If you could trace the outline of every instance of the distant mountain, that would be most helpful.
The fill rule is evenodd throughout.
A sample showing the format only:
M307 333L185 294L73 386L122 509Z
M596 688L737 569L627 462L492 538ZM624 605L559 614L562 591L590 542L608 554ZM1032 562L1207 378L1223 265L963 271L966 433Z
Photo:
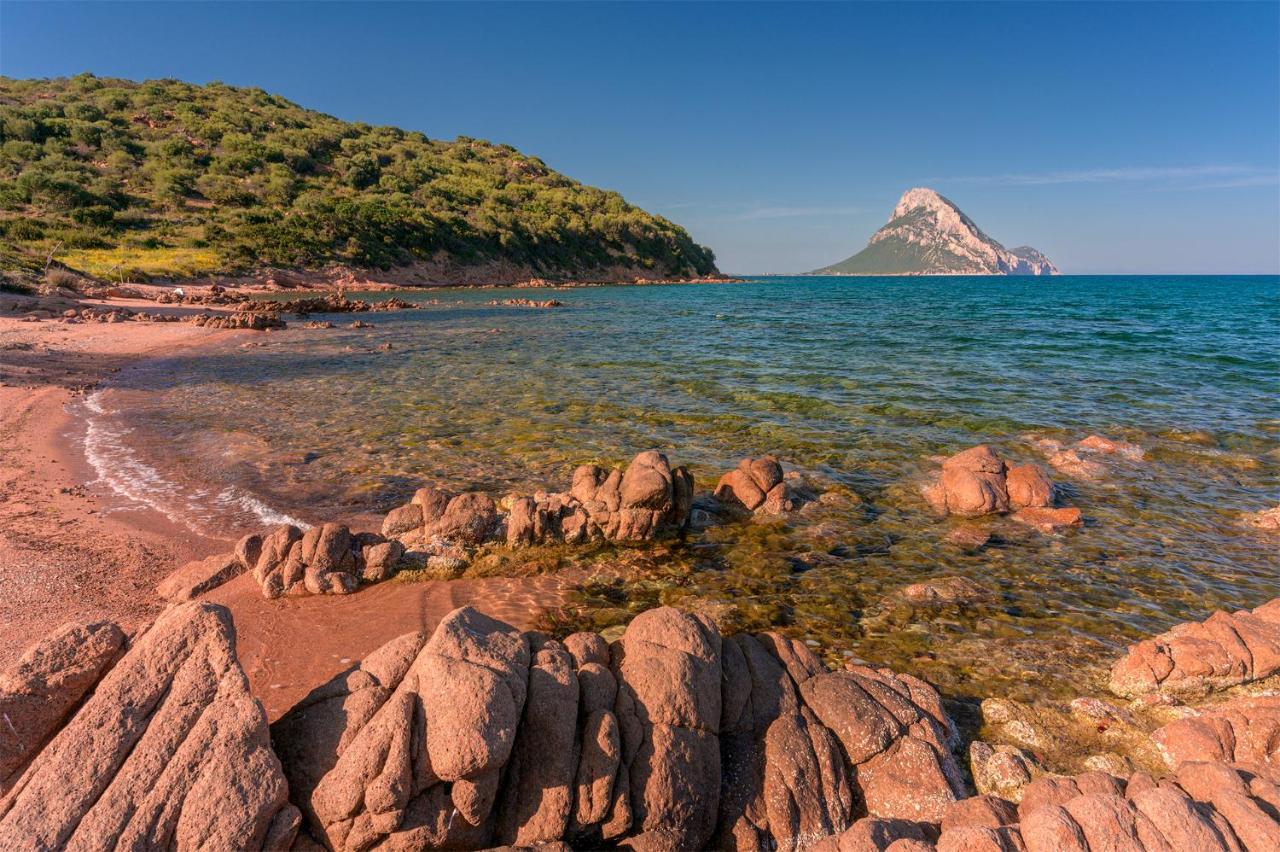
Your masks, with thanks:
M1055 266L1039 251L1026 245L1009 250L987 235L951 201L929 188L913 188L904 193L894 210L889 222L872 236L866 248L844 261L818 270L813 274L881 275L1048 275L1059 274Z

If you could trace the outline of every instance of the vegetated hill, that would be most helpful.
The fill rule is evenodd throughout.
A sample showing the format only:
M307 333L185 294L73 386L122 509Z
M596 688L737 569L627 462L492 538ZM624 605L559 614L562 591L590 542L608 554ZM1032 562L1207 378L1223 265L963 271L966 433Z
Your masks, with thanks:
M1048 258L1034 248L1024 246L1010 250L987 235L952 202L931 189L915 188L904 193L894 210L889 222L872 236L866 248L842 262L818 270L813 274L916 275L945 274L990 275L1044 275L1058 272Z
M50 253L69 266L112 278L126 274L185 277L213 272L248 272L266 267L315 268L329 264L382 269L414 264L457 269L496 267L554 278L606 276L622 270L649 278L714 274L713 252L696 244L681 227L629 204L619 194L582 185L509 146L462 137L452 141L433 140L420 133L347 122L304 108L262 90L161 80L139 82L83 75L68 79L22 80L0 77L0 246L44 259Z

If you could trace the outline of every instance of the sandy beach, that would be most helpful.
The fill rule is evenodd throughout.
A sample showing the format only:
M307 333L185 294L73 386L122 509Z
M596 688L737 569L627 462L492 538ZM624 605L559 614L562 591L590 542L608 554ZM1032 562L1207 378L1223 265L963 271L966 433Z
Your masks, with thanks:
M162 608L153 585L179 562L214 550L222 543L196 538L157 513L142 510L105 512L103 502L89 485L94 477L76 437L78 423L66 407L89 389L134 359L205 343L236 332L212 331L184 323L96 323L26 322L0 315L0 548L0 623L5 623L8 641L0 649L0 665L11 661L32 641L66 620L108 617L135 628L151 619Z
M27 322L13 316L0 316L0 618L8 641L0 645L0 667L10 664L33 642L59 625L74 620L110 619L130 631L144 627L168 606L155 592L156 584L185 562L227 550L233 540L199 536L160 513L144 507L121 506L119 498L94 485L96 473L84 456L82 421L70 410L87 392L129 363L242 337L254 342L263 332L212 330L185 323L101 323ZM469 603L524 629L533 628L543 604L558 602L568 582L565 578L491 579L378 585L347 599L325 596L265 601L251 577L243 576L210 594L207 599L229 606L236 620L238 651L255 693L273 720L315 687L380 645L404 633L429 630L452 609ZM153 302L114 299L106 305L154 311ZM166 313L185 313L184 309L164 306Z

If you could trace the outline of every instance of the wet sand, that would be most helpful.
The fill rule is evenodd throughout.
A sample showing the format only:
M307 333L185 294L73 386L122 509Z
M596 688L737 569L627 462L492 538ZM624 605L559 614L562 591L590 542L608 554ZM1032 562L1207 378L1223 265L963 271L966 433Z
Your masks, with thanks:
M211 341L235 332L213 331L182 323L94 323L26 322L0 316L0 500L0 621L6 641L0 644L0 666L13 661L27 645L59 624L72 619L113 618L130 630L148 622L162 608L153 585L180 562L215 551L223 543L195 537L155 512L114 510L90 487L94 476L78 443L78 422L66 407L85 391L136 358Z
M83 452L83 422L67 408L87 391L132 361L233 339L258 340L263 332L210 330L183 323L98 323L26 322L0 315L0 623L5 641L0 644L0 668L10 664L32 643L58 625L73 620L112 619L131 632L147 625L166 605L155 593L155 584L184 562L231 549L232 539L199 536L155 510L119 506L120 501L94 487L95 474ZM408 632L432 630L445 613L469 604L525 630L535 627L546 606L560 606L573 579L566 573L555 576L382 583L351 595L265 600L250 576L242 576L205 597L230 608L236 622L239 656L254 691L274 720L308 692L388 640ZM134 300L112 300L108 305L153 311L159 306Z
M207 594L202 599L228 606L235 618L238 657L249 678L252 693L261 700L272 722L312 690L387 642L408 632L431 632L442 617L457 607L469 605L523 630L534 629L544 608L561 604L573 579L565 572L528 578L492 578L418 582L392 581L366 587L348 596L311 596L266 600L250 575L243 575Z

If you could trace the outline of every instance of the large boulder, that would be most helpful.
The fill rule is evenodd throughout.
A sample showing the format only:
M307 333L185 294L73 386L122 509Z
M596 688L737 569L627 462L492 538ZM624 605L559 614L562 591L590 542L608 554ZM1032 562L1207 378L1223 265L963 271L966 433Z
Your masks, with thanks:
M229 612L221 607L193 602L167 610L102 679L80 709L32 761L0 801L0 849L125 848L279 849L291 845L299 820L298 811L288 803L286 782L269 742L265 713L249 692L247 680L234 655L234 633Z
M957 735L935 690L917 679L884 670L854 665L845 671L818 673L800 684L803 697L821 722L835 734L854 769L867 812L874 817L930 822L939 821L950 804L965 795L963 781L951 751Z
M401 848L552 848L564 842L579 848L682 850L696 847L808 850L822 837L842 836L864 809L887 823L915 825L923 838L955 800L959 783L949 753L957 737L934 689L909 676L859 666L834 674L801 642L774 634L722 636L708 619L662 607L638 615L611 648L598 634L577 633L558 643L539 633L521 634L468 608L451 613L424 644L421 637L401 637L316 691L277 723L272 734L311 835L332 849ZM869 749L857 733L865 715L885 736ZM857 687L843 692L823 686L834 675Z
M644 541L680 532L687 528L692 508L694 479L685 467L672 468L666 456L658 451L650 450L638 454L624 471L605 469L595 465L583 465L575 470L569 494L559 496L567 510L560 512L563 540L574 541L596 536L615 541Z
M281 761L289 784L292 801L302 808L311 823L320 825L321 817L312 806L313 796L321 780L333 770L357 735L386 703L412 666L428 637L421 633L410 633L389 642L369 655L357 665L341 673L315 689L271 726L272 744Z
M306 591L312 594L345 594L355 590L358 585L358 543L344 524L327 523L306 531L301 540L301 557L305 566L303 580Z
M777 651L792 659L794 649L782 638L741 635L724 639L721 732L722 775L718 847L766 848L771 840L781 850L799 849L815 838L839 833L853 822L854 797L852 775L835 736L801 700L791 670L805 678L808 674L804 666L787 667Z
M498 842L518 846L527 846L559 840L564 837L572 814L579 763L575 750L578 744L579 681L572 656L559 643L548 642L534 654L528 677L528 694L510 762L506 771L505 794L498 826ZM589 817L603 815L602 809L594 808ZM606 741L601 748L607 750L610 743Z
M735 469L721 477L714 492L715 498L732 511L747 512L761 511L770 514L779 514L792 508L794 504L790 496L781 465L775 457L766 456L758 458L743 458Z
M298 800L307 815L311 834L334 849L364 849L381 842L396 847L478 848L487 845L494 831L492 810L525 705L530 663L528 639L523 634L468 607L446 615L425 644L420 636L406 635L381 648L356 669L340 675L276 723L273 733Z
M111 622L66 623L30 647L12 667L0 674L0 734L0 792L6 788L8 779L43 745L72 709L97 682L121 651L126 638L118 626Z
M1055 497L1055 485L1038 465L1026 464L1008 468L1006 479L1006 488L1011 507L1015 509L1052 507Z
M1152 737L1170 769L1176 769L1186 761L1219 761L1247 767L1280 783L1280 695L1264 695L1256 697L1241 696L1169 723L1155 731Z
M926 491L926 496L931 504L944 513L965 516L1007 512L1010 506L1006 482L1006 464L987 445L979 445L947 458L943 463L940 480Z
M703 847L715 832L720 784L720 753L718 736L721 711L721 636L708 619L664 607L639 614L628 626L619 643L615 669L619 685L616 709L622 735L624 771L628 776L634 827L646 836L645 847L676 850Z
M492 499L486 495L478 492L467 492L450 499L441 517L425 527L426 536L467 545L482 543L490 536L498 520L497 509Z
M1176 694L1202 694L1268 677L1280 671L1280 597L1249 611L1241 610L1236 612L1216 611L1206 621L1181 623L1160 636L1133 644L1111 670L1110 690L1118 696L1133 696L1157 692Z
M285 524L277 527L263 537L258 558L253 569L254 579L262 589L264 597L271 599L303 589L305 566L302 559L301 548L302 531L297 526Z

